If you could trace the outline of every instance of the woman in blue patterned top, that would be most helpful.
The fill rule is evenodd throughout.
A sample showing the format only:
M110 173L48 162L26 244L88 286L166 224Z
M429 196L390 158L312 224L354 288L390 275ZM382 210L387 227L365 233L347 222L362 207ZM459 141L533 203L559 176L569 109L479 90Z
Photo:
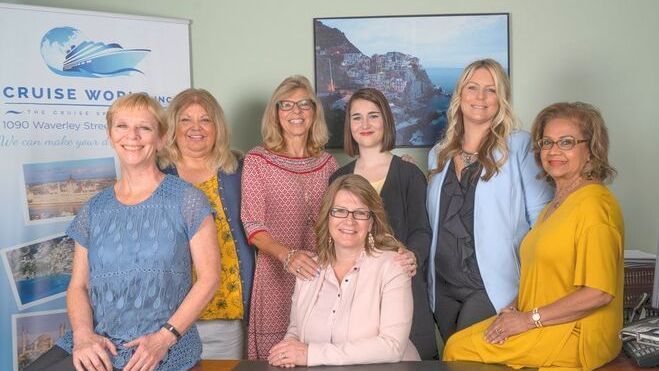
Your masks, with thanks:
M191 368L198 362L201 352L201 343L194 323L218 285L219 257L215 227L207 199L202 192L177 177L163 174L156 165L156 152L164 146L166 122L162 107L145 93L120 97L107 112L108 136L120 162L121 177L113 187L109 187L92 198L80 211L66 233L75 240L72 276L67 293L67 306L72 330L59 339L56 346L33 364L33 369L82 370L182 370ZM198 280L192 285L191 274L193 263Z

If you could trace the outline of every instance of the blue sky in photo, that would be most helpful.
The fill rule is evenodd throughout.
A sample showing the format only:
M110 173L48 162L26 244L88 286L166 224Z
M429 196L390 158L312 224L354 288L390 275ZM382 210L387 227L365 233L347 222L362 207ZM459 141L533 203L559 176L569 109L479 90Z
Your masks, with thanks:
M418 57L425 68L462 68L474 60L487 57L493 58L500 62L504 67L508 67L508 57L507 46L508 40L507 19L506 15L460 15L456 16L431 16L330 19L319 19L324 25L341 30L351 42L367 56L394 51L400 52Z
M78 180L83 179L106 178L116 178L116 173L113 156L108 158L90 159L42 163L23 164L23 168L26 184L39 184L47 182L60 181L68 179L71 177Z

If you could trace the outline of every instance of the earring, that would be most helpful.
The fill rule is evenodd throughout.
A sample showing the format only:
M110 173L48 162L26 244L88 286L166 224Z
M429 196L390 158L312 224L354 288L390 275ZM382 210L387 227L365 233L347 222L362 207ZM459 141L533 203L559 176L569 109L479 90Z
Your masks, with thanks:
M590 180L591 180L593 176L593 172L592 163L590 159L588 159L582 170L582 172L581 174L585 179Z
M333 240L331 236L329 236L328 241L328 247L331 249L333 246Z
M368 237L368 242L370 249L375 249L375 241L373 236L371 232L369 230Z

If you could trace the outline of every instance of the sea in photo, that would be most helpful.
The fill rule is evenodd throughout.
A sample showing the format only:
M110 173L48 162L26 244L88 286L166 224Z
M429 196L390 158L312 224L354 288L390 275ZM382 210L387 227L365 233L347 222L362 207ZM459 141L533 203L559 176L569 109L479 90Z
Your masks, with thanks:
M47 299L58 297L65 293L70 280L74 246L74 242L69 236L61 235L56 237L14 248L7 249L3 252L5 261L12 279L17 300L22 307L31 303L50 301Z
M508 63L508 16L504 14L456 15L381 17L317 18L314 22L316 92L323 106L330 135L328 148L342 148L346 104L353 92L363 87L377 88L388 98L396 124L396 147L429 147L437 143L447 124L446 113L458 79L464 67L476 59L495 58L507 69Z

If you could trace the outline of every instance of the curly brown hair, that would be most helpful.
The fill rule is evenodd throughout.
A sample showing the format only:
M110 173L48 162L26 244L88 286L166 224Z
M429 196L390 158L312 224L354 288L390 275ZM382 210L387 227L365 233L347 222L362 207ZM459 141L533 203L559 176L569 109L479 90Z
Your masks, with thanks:
M585 139L589 140L588 144L590 159L582 171L582 176L586 179L599 181L605 183L610 183L617 173L615 169L610 165L608 160L609 140L608 131L600 111L593 105L582 102L561 102L552 104L541 111L535 119L531 131L534 142L534 156L537 163L542 167L540 155L541 150L537 142L543 138L546 125L554 119L566 119L578 125ZM545 177L547 181L553 184L553 179L543 170L539 177Z

